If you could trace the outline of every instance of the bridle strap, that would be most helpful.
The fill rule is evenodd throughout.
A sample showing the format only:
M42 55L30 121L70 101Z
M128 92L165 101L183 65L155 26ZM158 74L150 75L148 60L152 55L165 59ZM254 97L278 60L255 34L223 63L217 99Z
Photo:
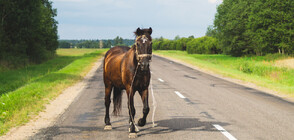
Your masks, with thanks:
M152 54L138 54L139 59L140 58L145 57L152 57Z
M138 51L138 47L136 42L137 42L140 36L139 35L136 39L135 45L136 49L135 47L136 51L135 52L136 58L138 62L139 63L141 59L147 57L151 57L152 59L152 54L139 54ZM146 35L141 35L144 36Z

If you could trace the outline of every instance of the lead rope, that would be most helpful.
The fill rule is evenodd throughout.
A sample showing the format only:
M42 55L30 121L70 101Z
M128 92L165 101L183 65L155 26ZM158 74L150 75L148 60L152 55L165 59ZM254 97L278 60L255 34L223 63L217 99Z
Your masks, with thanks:
M157 109L157 104L154 94L152 84L152 77L151 75L150 82L150 88L152 96L153 109L152 118L152 127L158 126L155 124L154 118L155 116L156 107ZM135 73L132 80L130 92L129 97L129 104L128 102L129 108L131 108L130 105L130 95L132 92L133 83L138 69L139 63L136 68ZM138 133L139 129L134 122L134 119L131 113L131 121L133 122L130 122L130 125L133 123L135 127L135 129Z
M152 80L152 75L151 77L150 86L152 97L153 107L152 120L152 125L153 123L152 127L155 127L156 125L154 122L154 118L157 105L157 103L155 99L154 92L153 94Z

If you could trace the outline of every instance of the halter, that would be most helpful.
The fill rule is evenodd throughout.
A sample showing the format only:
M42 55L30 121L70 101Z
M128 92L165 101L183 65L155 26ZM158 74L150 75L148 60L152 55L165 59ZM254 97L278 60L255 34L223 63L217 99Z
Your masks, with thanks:
M152 59L152 54L139 54L138 51L138 47L136 42L138 41L140 37L141 37L141 38L143 41L144 44L148 39L146 36L147 35L141 35L143 36L138 36L135 41L136 52L135 50L135 52L137 61L140 62L141 59L147 57L151 57Z
M130 102L130 97L132 92L133 86L134 81L137 73L137 71L139 67L140 64L141 66L140 60L145 57L152 57L152 54L138 54L138 47L136 42L139 40L140 36L138 36L135 41L135 45L136 49L135 53L137 61L138 61L138 64L135 70L135 71L131 84L129 98L128 96ZM140 131L139 130L135 123L134 124L134 119L132 115L130 113L131 119L130 125L132 125L133 124L135 128L136 131ZM142 38L143 42L144 44L146 40L147 42L148 38L144 35L143 34L141 40ZM128 104L129 108L131 108L130 103L129 101ZM153 116L152 121L153 119L153 127L155 126L154 123ZM152 88L152 92L153 94L153 90Z

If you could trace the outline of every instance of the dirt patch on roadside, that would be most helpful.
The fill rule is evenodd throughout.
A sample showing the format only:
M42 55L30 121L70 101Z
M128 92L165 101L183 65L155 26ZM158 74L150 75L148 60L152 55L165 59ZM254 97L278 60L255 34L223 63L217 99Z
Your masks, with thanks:
M92 68L89 73L85 76L83 80L72 86L63 91L55 100L51 101L51 103L47 105L46 104L46 109L42 112L40 112L38 116L32 119L31 121L24 125L16 128L12 128L6 135L0 137L0 140L18 140L27 139L37 133L40 129L52 126L57 118L62 114L64 113L71 103L77 99L80 94L79 94L84 88L87 84L88 79L92 77L97 69L101 64L102 60L102 58L95 62Z
M289 68L294 69L294 58L287 58L289 59L277 60L275 63L275 65L279 67L285 67Z

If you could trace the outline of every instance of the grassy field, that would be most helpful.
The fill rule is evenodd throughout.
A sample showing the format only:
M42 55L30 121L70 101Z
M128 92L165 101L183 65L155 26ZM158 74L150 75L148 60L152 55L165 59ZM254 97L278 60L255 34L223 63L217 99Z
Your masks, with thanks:
M56 97L66 88L70 86L78 81L82 79L91 68L93 64L98 58L102 57L102 54L107 50L87 49L58 49L57 52L58 56L57 57L42 64L38 65L33 65L23 68L15 70L3 71L0 72L0 135L5 134L10 128L21 125L27 122L33 116L37 115L40 111L44 109L44 105Z
M158 54L164 56L174 58L196 66L204 70L208 70L218 74L256 84L256 85L270 89L276 91L280 94L285 94L289 96L294 97L294 69L290 67L293 65L282 65L282 63L290 60L293 64L293 58L276 54L264 56L244 57L234 57L226 55L210 55L192 54L188 54L183 51L154 51L154 54Z

